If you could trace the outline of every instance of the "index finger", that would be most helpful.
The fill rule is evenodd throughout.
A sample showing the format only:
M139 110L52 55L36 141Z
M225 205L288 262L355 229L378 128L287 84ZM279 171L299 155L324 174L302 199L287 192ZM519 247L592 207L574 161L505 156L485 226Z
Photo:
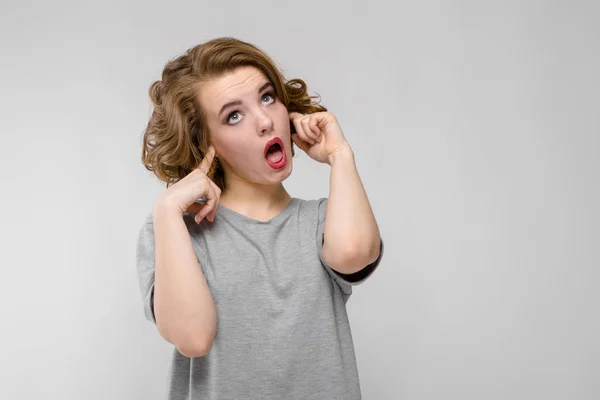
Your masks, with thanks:
M208 150L203 159L198 167L204 174L208 174L208 170L209 171L214 159L216 152L215 148L211 145L210 145Z
M297 118L301 118L305 116L306 115L296 112L290 112L288 113L290 120L293 120Z

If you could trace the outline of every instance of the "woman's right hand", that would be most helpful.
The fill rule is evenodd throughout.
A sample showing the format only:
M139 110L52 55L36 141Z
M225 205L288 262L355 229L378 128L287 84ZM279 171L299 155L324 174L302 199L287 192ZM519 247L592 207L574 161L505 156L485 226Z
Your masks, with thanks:
M177 208L181 213L190 212L195 214L195 222L200 223L202 219L206 217L211 222L213 222L218 208L218 204L221 193L219 188L207 175L215 156L215 148L211 145L200 165L186 176L168 188L157 200L156 207ZM200 204L195 201L205 196L206 200L204 205Z

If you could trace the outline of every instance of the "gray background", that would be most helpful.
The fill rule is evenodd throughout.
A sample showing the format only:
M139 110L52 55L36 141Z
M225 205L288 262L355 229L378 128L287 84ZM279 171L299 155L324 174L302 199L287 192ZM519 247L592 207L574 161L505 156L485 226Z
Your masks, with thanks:
M387 2L181 1L105 1L101 2L2 2L0 22L0 105L1 115L0 282L0 399L164 399L172 346L159 337L153 325L145 320L134 265L136 233L163 187L141 164L141 136L151 110L146 89L168 60L194 45L217 36L235 36L264 48L289 77L302 77L338 118L355 152L359 168L387 244L387 254L378 272L348 302L364 399L600 399L599 293L600 268L600 107L599 2L528 1ZM295 197L314 198L328 194L328 168L299 153L287 187Z

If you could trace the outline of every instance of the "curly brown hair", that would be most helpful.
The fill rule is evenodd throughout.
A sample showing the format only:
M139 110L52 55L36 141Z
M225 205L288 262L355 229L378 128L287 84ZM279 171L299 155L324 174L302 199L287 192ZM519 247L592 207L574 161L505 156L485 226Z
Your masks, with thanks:
M155 174L168 187L184 177L199 165L209 147L210 139L203 111L199 104L198 93L200 84L242 66L253 66L263 72L273 85L278 98L288 110L306 114L328 110L313 100L320 96L308 96L306 83L299 78L286 81L272 59L263 51L256 46L231 37L223 37L214 39L189 49L182 55L168 62L162 72L162 79L152 83L149 89L149 95L153 105L153 111L143 136L142 162L147 169ZM226 188L223 168L217 156L214 161L208 175L222 191ZM292 156L295 148L292 144Z

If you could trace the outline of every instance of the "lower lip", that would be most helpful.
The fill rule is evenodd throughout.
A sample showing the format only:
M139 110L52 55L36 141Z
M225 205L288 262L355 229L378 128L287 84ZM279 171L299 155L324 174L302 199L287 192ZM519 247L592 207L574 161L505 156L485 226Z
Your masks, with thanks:
M271 168L279 170L277 169L279 169L283 168L286 164L286 155L285 151L282 152L283 156L282 159L278 162L277 163L273 163L267 160L267 162Z

